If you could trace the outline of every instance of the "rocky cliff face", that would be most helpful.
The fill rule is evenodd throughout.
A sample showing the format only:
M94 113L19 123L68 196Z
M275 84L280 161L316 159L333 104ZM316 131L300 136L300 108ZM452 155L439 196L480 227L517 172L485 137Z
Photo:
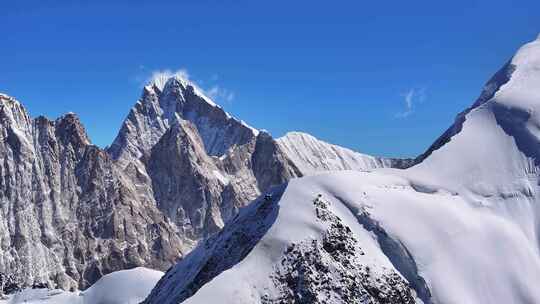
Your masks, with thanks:
M4 95L0 95L0 272L6 274L2 283L5 290L15 286L42 285L56 286L64 289L83 288L94 282L104 274L121 269L144 265L164 270L178 259L182 251L182 243L175 229L156 207L153 202L138 196L133 186L118 168L108 154L90 143L84 129L75 114L68 114L54 121L41 117L32 120L19 102Z
M204 149L204 144L195 125L188 121L179 120L177 124L171 127L151 150L149 158L145 164L152 183L152 187L157 205L179 228L182 235L194 241L210 236L219 231L229 219L237 213L239 209L273 186L281 184L299 175L281 154L278 146L268 133L261 132L247 144L236 146L219 158L207 154Z

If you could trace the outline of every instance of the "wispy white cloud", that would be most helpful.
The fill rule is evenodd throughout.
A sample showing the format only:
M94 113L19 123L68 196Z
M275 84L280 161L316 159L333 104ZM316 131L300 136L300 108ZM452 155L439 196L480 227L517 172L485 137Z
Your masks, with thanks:
M198 79L197 81L191 79L191 76L187 69L182 68L175 70L171 69L157 70L150 72L150 76L144 78L143 86L150 84L155 84L158 88L162 89L169 78L176 77L188 81L203 92L211 99L218 103L229 103L233 101L235 97L235 92L215 83L221 78L218 74L213 74L208 81ZM209 87L205 86L209 83L214 83ZM143 69L145 69L143 65Z
M402 112L398 112L395 116L398 118L406 118L413 114L415 109L419 103L423 103L426 98L426 87L421 87L419 88L412 88L402 95L405 108Z
M158 88L163 89L164 86L167 80L173 77L177 77L184 80L188 81L190 80L190 76L187 70L186 69L182 69L174 70L167 69L163 70L159 70L155 71L152 72L150 77L146 80L145 84L155 84Z
M207 90L205 90L205 92L210 98L215 100L218 101L231 102L234 100L235 96L234 92L225 88L223 88L218 85L213 86Z

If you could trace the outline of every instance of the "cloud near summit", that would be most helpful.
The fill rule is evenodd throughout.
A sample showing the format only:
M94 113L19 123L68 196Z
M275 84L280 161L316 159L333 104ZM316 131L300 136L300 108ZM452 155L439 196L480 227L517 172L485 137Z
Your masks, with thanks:
M167 80L173 77L177 77L188 81L205 93L208 97L217 102L225 102L229 103L233 101L235 97L235 93L219 84L215 84L207 88L200 86L199 83L203 83L203 81L196 81L192 79L190 74L187 69L183 68L175 70L170 69L158 70L152 71L149 77L146 78L144 85L151 83L155 84L158 88L163 89ZM211 77L210 82L215 82L219 79L214 75Z

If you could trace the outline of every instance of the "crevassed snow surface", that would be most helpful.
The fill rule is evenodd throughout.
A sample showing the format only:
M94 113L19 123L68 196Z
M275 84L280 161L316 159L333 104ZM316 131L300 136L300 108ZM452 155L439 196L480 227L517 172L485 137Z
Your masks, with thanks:
M10 296L5 300L0 300L0 304L17 304L21 303L42 304L131 304L139 303L146 298L159 279L163 276L162 272L152 270L144 268L135 268L135 269L116 272L105 276L84 292L70 292L58 290L38 289L27 289Z
M466 115L461 130L420 164L407 170L381 169L371 172L334 172L291 181L278 203L279 213L272 225L249 254L237 264L220 274L203 287L184 303L223 303L226 298L231 303L259 303L263 294L272 294L271 276L287 246L309 238L320 239L322 228L315 219L315 212L309 202L320 194L331 203L332 208L352 230L366 251L365 262L382 267L395 267L373 234L369 233L359 224L366 216L378 224L391 238L405 246L415 263L418 275L425 279L431 293L431 302L444 304L513 303L517 304L540 303L540 234L540 203L538 169L540 159L540 39L522 47L511 61L513 69L511 77L487 102L480 104ZM152 304L161 295L174 294L175 288L181 288L189 282L179 274L160 282L149 299ZM195 251L200 255L211 254L211 248ZM181 262L175 270L182 270L189 266Z

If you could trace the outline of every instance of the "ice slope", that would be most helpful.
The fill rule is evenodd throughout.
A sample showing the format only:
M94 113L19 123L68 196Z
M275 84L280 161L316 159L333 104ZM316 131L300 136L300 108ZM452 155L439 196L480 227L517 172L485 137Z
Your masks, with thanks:
M82 292L70 292L59 290L37 289L27 289L10 296L5 300L0 300L0 304L17 304L21 303L40 304L132 304L140 303L150 292L158 280L163 276L162 272L152 270L144 268L136 268L136 269L121 271L110 274L103 277L86 291Z
M424 302L446 304L508 303L513 304L540 303L540 235L540 207L538 169L540 158L540 39L522 47L502 71L497 81L489 83L478 101L458 117L455 123L421 163L407 170L381 169L370 172L347 171L322 174L291 181L275 204L273 213L261 218L256 213L245 211L228 227L215 243L199 247L191 256L167 273L152 292L146 303L177 303L184 297L187 303L208 303L225 299L232 303L282 303L284 293L277 279L289 247L305 243L307 239L320 240L325 238L327 226L318 220L318 209L311 202L321 194L333 214L337 215L352 232L365 254L357 259L361 264L397 270L413 287ZM267 223L261 234L254 238L256 244L221 268L212 267L216 255L230 243L235 244L235 223L250 223L254 226L262 222ZM325 303L346 303L343 298L332 297ZM290 301L297 290L286 290ZM325 270L314 274L325 278ZM292 267L291 276L296 273Z

